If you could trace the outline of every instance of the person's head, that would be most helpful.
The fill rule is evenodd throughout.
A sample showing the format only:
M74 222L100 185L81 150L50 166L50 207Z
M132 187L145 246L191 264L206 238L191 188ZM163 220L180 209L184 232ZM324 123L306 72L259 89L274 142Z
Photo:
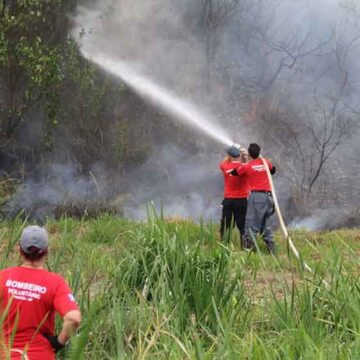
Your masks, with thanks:
M248 152L250 157L253 159L257 159L259 157L261 149L259 145L255 143L251 143L248 148Z
M235 146L230 146L232 147L227 148L226 153L230 161L233 159L238 159L240 156L240 152L239 148Z
M42 260L47 255L48 247L48 236L47 231L43 228L36 225L32 225L24 228L21 235L20 240L20 251L22 256L27 260L32 262Z

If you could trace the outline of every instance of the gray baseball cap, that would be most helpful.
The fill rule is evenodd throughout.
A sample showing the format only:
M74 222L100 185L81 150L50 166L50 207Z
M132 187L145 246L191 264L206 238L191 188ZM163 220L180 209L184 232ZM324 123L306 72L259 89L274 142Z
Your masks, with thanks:
M48 236L47 231L43 228L39 226L35 225L31 225L24 228L21 235L20 240L20 246L22 250L26 253L30 253L29 247L35 247L40 250L43 251L47 249L49 241L48 240Z

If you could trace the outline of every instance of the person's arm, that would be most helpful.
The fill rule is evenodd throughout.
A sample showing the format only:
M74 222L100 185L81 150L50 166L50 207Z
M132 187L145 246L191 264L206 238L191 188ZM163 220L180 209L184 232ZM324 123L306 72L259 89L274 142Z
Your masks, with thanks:
M47 339L52 347L55 353L62 349L67 343L70 339L75 333L80 324L81 320L81 314L79 310L72 310L64 315L63 320L63 325L61 330L58 335L51 335L43 334Z
M267 162L269 170L271 175L274 175L276 173L276 169L274 165L272 164L271 160L268 160L267 158Z
M239 165L239 163L227 162L223 162L220 164L220 168L224 175L238 176L236 169Z
M62 317L63 321L62 329L58 335L42 334L47 338L55 352L59 351L68 341L72 337L79 325L81 321L81 314L69 287L63 278L58 275L58 281L59 281L53 303L55 311Z
M63 325L61 330L58 336L58 340L61 344L65 345L74 334L79 326L81 321L81 314L79 310L72 310L65 314L63 318Z
M221 171L222 172L225 174L226 174L226 171L228 166L228 162L223 161L219 164L219 168Z
M248 163L243 163L245 164L242 164L233 170L232 175L242 175L246 174L246 173L248 169Z

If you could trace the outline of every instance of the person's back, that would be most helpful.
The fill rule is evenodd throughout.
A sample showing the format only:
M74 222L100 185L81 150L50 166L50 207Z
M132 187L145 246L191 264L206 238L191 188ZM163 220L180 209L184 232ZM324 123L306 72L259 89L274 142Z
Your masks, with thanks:
M219 166L224 176L224 198L248 198L248 180L247 176L235 176L232 174L233 170L241 165L241 163L239 160L235 160L230 158L231 159L226 159L221 162Z
M265 159L258 158L256 159L251 159L247 164L243 165L238 172L240 174L246 174L248 181L248 186L250 191L271 191L271 187L263 161L267 161L266 162L271 172L272 168L273 170L273 166L269 160Z
M13 331L16 331L14 339L11 347L14 349L24 349L24 344L28 344L28 356L38 360L54 358L54 352L50 344L43 334L54 335L54 327L55 309L62 317L69 311L78 309L69 289L65 282L59 275L49 272L44 269L35 269L18 266L0 271L0 288L3 293L3 311L5 311L7 305L11 300L11 305L8 311L7 316L3 324L3 334L6 339L10 339Z
M2 324L2 335L4 340L6 351L11 353L11 360L22 359L22 354L26 354L28 360L55 360L55 352L64 346L79 324L80 320L80 312L69 287L60 275L48 271L42 267L47 250L47 235L44 229L34 226L24 229L21 241L21 253L24 258L22 265L5 269L0 272L0 304L1 314L6 315ZM65 324L58 338L54 334L55 312L59 314L68 323L65 330ZM1 350L4 351L4 345Z

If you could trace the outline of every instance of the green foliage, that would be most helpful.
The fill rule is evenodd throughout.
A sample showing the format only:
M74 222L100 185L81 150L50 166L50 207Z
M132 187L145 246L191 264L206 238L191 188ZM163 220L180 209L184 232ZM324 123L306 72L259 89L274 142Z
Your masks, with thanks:
M3 91L0 95L0 154L11 154L11 161L17 160L17 168L6 169L14 176L18 176L20 166L27 170L27 164L31 164L31 172L44 169L49 159L61 161L75 160L81 170L101 160L108 166L117 169L124 169L127 163L138 164L144 162L151 152L152 140L156 137L162 138L162 134L173 133L173 126L159 126L163 121L155 111L136 96L123 84L116 83L111 77L81 56L78 45L69 35L69 15L76 6L77 0L17 0L19 1L2 2L0 6L0 79ZM24 141L24 136L30 134L29 141ZM87 35L83 32L79 37Z
M21 118L28 109L34 106L34 103L41 102L54 126L57 122L56 115L59 99L59 87L63 79L63 75L61 71L61 55L62 43L55 43L51 37L57 36L52 31L59 32L60 28L55 30L53 20L56 15L63 21L65 15L63 12L69 9L69 2L54 0L45 2L35 0L31 1L19 0L8 5L4 4L0 21L0 68L9 92L7 106L11 115ZM22 121L16 121L13 131L20 125ZM1 119L2 123L7 119Z
M126 220L122 221L116 220L113 216L107 215L103 215L95 219L90 222L90 229L86 235L86 239L88 242L102 244L113 244L117 242L117 240L123 236L122 231L124 228L124 224L128 223Z
M320 262L330 287L324 287L319 276L303 273L295 260L287 257L285 241L278 239L279 258L257 253L243 253L218 243L218 229L213 226L177 220L167 220L149 211L149 221L136 223L107 215L96 220L80 221L65 218L58 222L53 221L46 224L52 240L47 267L64 275L71 286L81 307L84 319L79 333L68 348L59 355L60 359L210 359L353 359L359 358L360 307L359 260L358 230L323 233L293 232L292 237L306 261L313 267ZM1 265L5 267L18 262L16 241L24 224L18 220L14 222L3 222L0 227Z
M0 181L0 207L10 200L12 196L16 191L18 183L19 182L15 179L4 176Z
M77 45L68 35L68 15L77 3L73 0L32 0L21 0L0 6L0 76L6 95L0 100L4 107L0 109L0 138L5 140L0 143L0 150L10 147L20 154L22 150L29 152L33 150L24 143L17 144L16 136L23 128L41 127L41 132L34 149L40 158L42 152L51 150L58 145L53 141L53 133L58 132L61 138L72 137L71 146L66 150L76 154L80 162L93 161L103 152L107 153L106 158L111 160L114 146L118 144L117 139L110 130L108 123L104 124L104 109L110 106L111 100L119 92L119 88L111 83L108 78L98 72L95 66L81 57ZM127 143L127 137L119 139Z

